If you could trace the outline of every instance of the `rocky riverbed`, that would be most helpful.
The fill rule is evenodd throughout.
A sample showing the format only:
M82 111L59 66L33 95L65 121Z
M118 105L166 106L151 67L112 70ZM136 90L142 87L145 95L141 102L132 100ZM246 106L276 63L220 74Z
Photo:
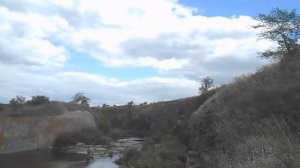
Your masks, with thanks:
M143 141L143 139L139 138L138 138L133 137L129 138L120 139L113 141L108 145L87 145L83 143L79 143L74 146L69 146L64 149L65 153L70 153L85 154L87 153L87 149L90 149L93 153L96 156L107 157L107 156L111 157L116 156L120 156L122 153L123 152L128 149L132 149L141 150Z

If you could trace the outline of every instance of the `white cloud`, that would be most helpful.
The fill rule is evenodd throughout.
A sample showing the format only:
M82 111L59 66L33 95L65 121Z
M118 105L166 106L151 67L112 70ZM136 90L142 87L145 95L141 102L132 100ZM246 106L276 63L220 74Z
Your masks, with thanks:
M197 83L194 81L182 78L166 78L156 77L126 81L95 75L79 72L59 72L46 75L40 74L34 74L30 72L22 72L18 67L2 65L0 67L1 72L6 71L11 73L2 74L0 79L1 87L5 88L0 96L0 102L8 102L10 98L19 95L25 96L29 99L32 95L46 95L50 97L50 99L59 100L70 101L72 96L77 92L84 92L91 100L91 105L96 105L105 103L112 104L123 104L130 101L134 101L136 103L141 103L147 101L170 100L176 98L181 98L197 94ZM177 90L184 90L184 92L180 92Z
M58 25L62 26L63 22L57 17L48 19L38 14L29 14L27 15L22 13L9 11L6 8L0 7L0 18L5 21L0 23L0 61L4 63L13 64L24 64L30 66L62 67L64 63L68 57L68 52L64 47L60 46L56 46L49 40L52 36L53 33L57 33L59 29ZM53 24L52 21L57 21L57 24Z
M19 66L19 68L13 68L6 78L2 78L2 82L8 87L6 96L10 96L14 93L35 93L37 92L26 87L40 88L61 95L67 95L78 90L88 91L88 87L93 89L92 95L105 95L112 100L117 98L116 102L127 99L126 95L133 95L129 99L138 100L157 100L172 97L178 97L194 93L196 86L192 81L199 80L201 76L212 75L218 83L226 82L237 75L254 70L264 62L255 57L256 52L275 46L267 40L257 41L255 31L249 27L257 22L248 16L234 16L230 18L222 17L210 17L195 15L197 9L181 5L175 0L82 0L47 0L43 1L35 0L21 0L17 2L9 0L2 0L0 6L0 68ZM71 57L69 49L76 51L95 58L107 67L150 67L161 73L166 73L174 75L175 79L151 78L129 81L122 81L84 73L62 71L69 57ZM185 84L185 93L177 93L179 85L176 83ZM23 79L25 83L16 83L15 79ZM154 89L167 91L165 93L153 92ZM42 77L47 71L51 77ZM31 76L33 81L28 80L25 76ZM120 97L116 94L125 92ZM103 87L106 92L100 91ZM165 79L169 82L161 82ZM11 87L6 83L12 83ZM32 67L39 69L42 73ZM110 91L113 94L107 95Z

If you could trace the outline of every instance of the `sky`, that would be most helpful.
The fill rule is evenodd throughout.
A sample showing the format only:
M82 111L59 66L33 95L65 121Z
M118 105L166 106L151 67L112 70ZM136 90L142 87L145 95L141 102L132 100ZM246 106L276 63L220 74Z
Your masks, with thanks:
M75 93L81 92L91 99L91 105L114 104L125 104L130 101L136 103L164 101L197 95L202 77L211 76L217 86L231 82L240 75L245 75L251 73L268 62L257 57L257 52L275 47L274 42L262 39L257 39L257 30L251 29L251 25L257 24L255 17L260 13L267 13L273 8L278 7L284 9L297 9L298 0L263 0L259 1L247 0L217 0L211 1L201 0L59 0L0 0L0 102L7 103L12 98L18 95L23 96L29 99L36 95L47 95L51 100L70 101Z

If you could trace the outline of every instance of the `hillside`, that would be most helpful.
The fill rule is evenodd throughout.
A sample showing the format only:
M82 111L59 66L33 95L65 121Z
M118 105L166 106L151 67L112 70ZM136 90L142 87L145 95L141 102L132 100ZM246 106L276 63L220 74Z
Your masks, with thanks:
M157 167L158 165L151 164L153 157L157 157L161 159L161 164L169 162L171 166L166 165L158 167L182 167L184 162L187 168L205 167L207 168L230 167L299 167L300 154L300 66L299 52L297 52L280 62L263 67L255 73L239 77L229 84L207 92L198 97L196 97L166 102L162 102L146 105L127 106L99 108L95 110L99 118L105 118L110 121L111 127L129 131L133 134L151 138L147 145L155 148L158 144L162 145L166 143L164 140L173 141L165 137L168 135L173 136L182 148L176 152L182 152L170 160L171 156L164 158L161 152L173 155L170 151L173 151L174 146L168 144L163 146L164 150L158 149L149 149L145 148L142 152L133 158L127 157L133 166L142 166ZM186 160L182 160L179 164L177 159L183 155L187 155Z
M180 125L181 122L187 121L191 114L213 94L216 92L212 91L202 96L199 96L169 101L153 103L150 104L132 105L116 106L100 108L95 108L94 110L98 117L98 121L102 124L100 120L104 118L108 119L113 130L114 129L118 128L120 129L131 132L135 135L142 136L148 136L159 133L164 134L175 133L176 128Z
M300 167L299 163L300 130L300 59L299 52L293 55L289 55L287 60L284 60L279 63L261 68L254 74L237 78L234 82L222 88L212 97L201 106L197 111L193 113L189 120L189 124L186 129L186 133L193 138L189 138L189 145L197 154L196 160L199 165L205 167Z

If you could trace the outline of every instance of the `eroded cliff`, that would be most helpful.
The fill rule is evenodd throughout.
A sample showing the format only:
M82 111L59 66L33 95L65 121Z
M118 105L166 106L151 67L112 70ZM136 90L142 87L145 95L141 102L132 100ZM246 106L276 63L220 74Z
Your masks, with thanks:
M54 139L59 135L66 132L71 132L78 131L85 128L97 128L95 120L91 112L88 111L88 109L80 108L68 108L66 104L56 102L45 105L36 106L28 107L6 108L0 112L0 153L6 153L37 149L46 148L51 146Z

